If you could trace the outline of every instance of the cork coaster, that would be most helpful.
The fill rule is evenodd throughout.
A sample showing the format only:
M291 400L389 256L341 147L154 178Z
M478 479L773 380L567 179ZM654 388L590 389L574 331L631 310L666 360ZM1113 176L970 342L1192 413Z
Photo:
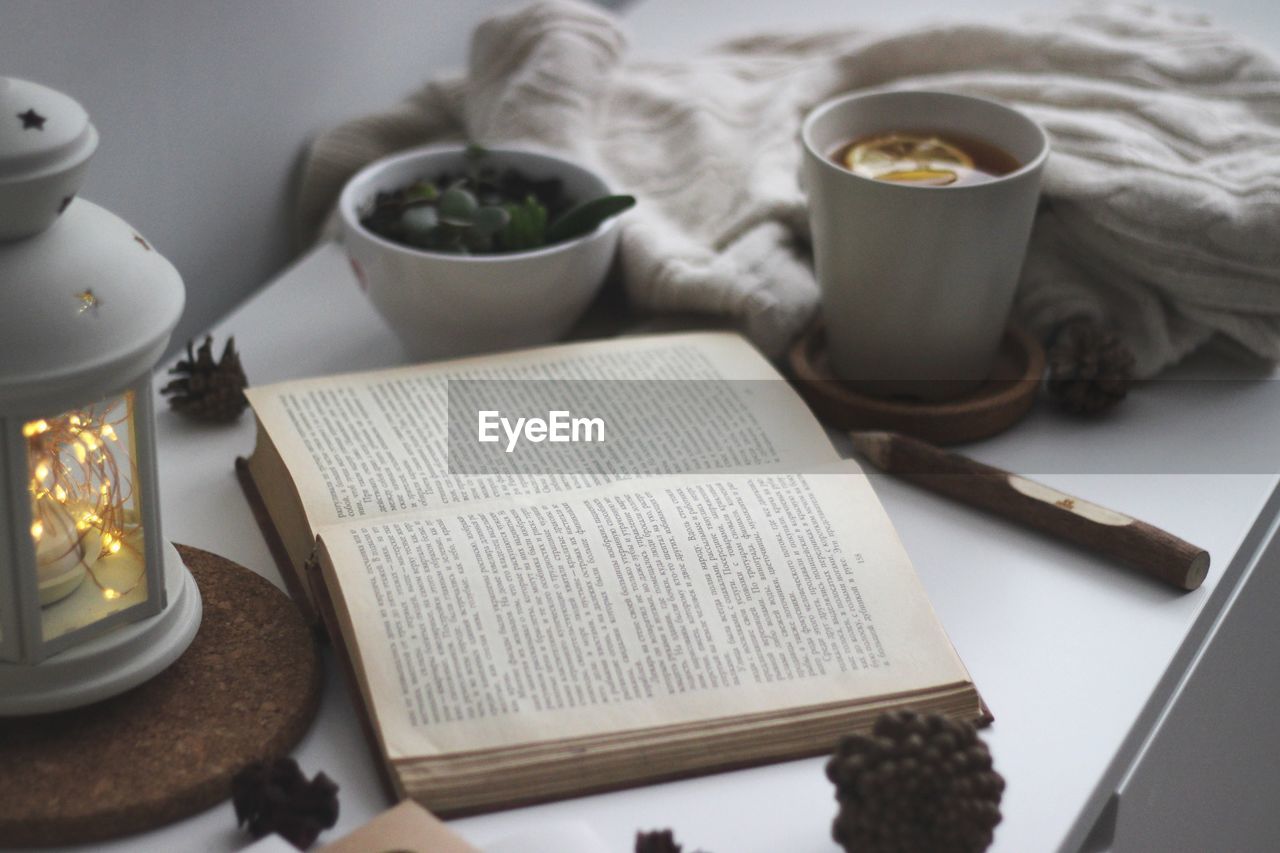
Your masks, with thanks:
M37 846L90 842L137 833L198 812L229 797L231 777L246 764L288 753L306 732L318 708L322 672L314 638L291 600L258 574L209 552L179 545L177 549L196 580L203 599L203 619L192 645L175 663L151 681L109 700L66 712L0 721L0 837L4 845Z
M936 403L906 398L883 398L864 394L835 378L828 363L824 328L816 323L791 346L788 362L796 386L818 417L830 427L846 430L890 430L940 445L958 444L986 438L1004 431L1022 419L1032 407L1044 373L1046 356L1042 345L1026 331L1012 325L1006 330L990 376L981 386L961 397Z

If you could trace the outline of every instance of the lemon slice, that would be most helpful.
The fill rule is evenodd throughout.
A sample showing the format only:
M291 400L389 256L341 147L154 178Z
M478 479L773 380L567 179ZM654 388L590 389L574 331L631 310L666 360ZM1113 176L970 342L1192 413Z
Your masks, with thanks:
M851 146L845 154L844 165L851 171L864 177L901 183L914 183L937 186L949 184L957 180L961 171L972 170L975 162L965 151L938 137L900 133L890 133L868 139Z
M943 186L953 183L959 178L955 171L947 169L910 169L883 173L877 176L878 180L903 183L913 183L931 186Z

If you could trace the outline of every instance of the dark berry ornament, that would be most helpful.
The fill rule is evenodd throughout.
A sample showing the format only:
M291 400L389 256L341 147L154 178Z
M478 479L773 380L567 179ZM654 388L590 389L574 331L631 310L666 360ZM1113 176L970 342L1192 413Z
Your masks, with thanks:
M1106 411L1124 399L1133 381L1135 358L1128 346L1115 335L1105 330L1092 320L1080 319L1066 323L1057 333L1048 353L1048 392L1063 409L1076 414L1093 415Z
M903 851L929 851L933 853L981 853L992 843L994 829L1001 819L999 807L1005 783L993 769L989 751L972 726L934 714L922 715L907 710L882 714L870 735L849 736L842 741L825 769L835 787L840 809L833 826L833 837L850 853L899 853Z
M247 379L234 345L234 338L229 338L219 359L215 362L212 352L212 337L207 337L197 351L193 353L191 341L187 346L187 358L179 361L169 373L178 376L163 387L162 394L166 395L173 410L199 420L218 422L234 422L249 404L243 390L247 387Z
M676 842L672 830L657 830L637 833L635 844L635 853L681 853L683 847Z
M321 772L308 781L293 758L285 757L269 763L257 762L241 770L232 780L233 803L238 825L247 827L255 839L276 832L300 850L310 847L322 831L332 827L338 819L337 785Z

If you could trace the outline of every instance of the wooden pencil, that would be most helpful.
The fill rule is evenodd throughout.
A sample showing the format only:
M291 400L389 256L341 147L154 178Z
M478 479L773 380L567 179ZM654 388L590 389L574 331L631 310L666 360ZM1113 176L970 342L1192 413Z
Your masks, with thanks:
M876 468L943 495L1079 545L1184 590L1194 590L1204 583L1211 559L1207 551L1147 523L1059 491L1045 485L905 436L886 432L856 432L850 434L856 450Z

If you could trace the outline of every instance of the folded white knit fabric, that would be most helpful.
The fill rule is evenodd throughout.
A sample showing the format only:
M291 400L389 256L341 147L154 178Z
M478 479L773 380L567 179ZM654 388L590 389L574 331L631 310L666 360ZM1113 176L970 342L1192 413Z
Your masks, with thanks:
M1045 198L1023 274L1016 314L1044 337L1065 319L1086 314L1114 327L1134 349L1140 376L1151 376L1217 334L1264 359L1280 360L1280 65L1196 16L1136 5L1100 5L1014 24L938 24L892 33L857 29L737 40L701 56L677 62L624 62L623 23L595 7L566 2L542 2L485 22L476 31L467 75L432 83L396 109L347 124L317 139L305 164L300 197L300 227L314 235L346 178L366 162L401 147L449 138L535 146L563 152L606 174L618 190L636 193L641 203L624 218L621 249L626 286L636 307L657 312L694 312L732 318L766 351L776 355L803 326L817 306L803 196L798 186L800 121L809 109L835 94L874 87L939 89L992 97L1022 108L1048 128L1053 149L1044 177Z

